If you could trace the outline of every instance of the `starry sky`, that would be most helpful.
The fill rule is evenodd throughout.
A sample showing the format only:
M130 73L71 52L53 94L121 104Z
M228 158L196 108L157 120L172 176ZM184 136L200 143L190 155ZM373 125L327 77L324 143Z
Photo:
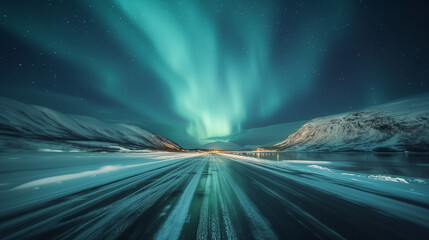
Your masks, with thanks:
M88 115L105 121L134 124L152 132L168 137L185 147L196 147L202 144L249 129L282 123L306 120L316 117L353 110L429 91L429 4L424 1L336 1L322 0L318 1L230 0L225 1L165 0L36 1L2 0L0 4L0 76L1 82L0 95L27 103L46 106L65 113Z

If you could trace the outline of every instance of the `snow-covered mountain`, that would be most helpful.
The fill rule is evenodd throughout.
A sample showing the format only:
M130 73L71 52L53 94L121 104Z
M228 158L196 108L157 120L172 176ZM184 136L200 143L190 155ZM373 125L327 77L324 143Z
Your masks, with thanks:
M259 150L313 151L429 151L429 94L400 100L391 103L375 106L358 111L318 118L309 121L283 141L270 147L266 147Z
M121 124L109 124L90 117L64 114L58 112L44 107L30 105L6 98L0 98L0 149L5 150L9 148L25 148L32 149L49 148L52 146L56 149L87 149L97 151L136 150L149 149L172 150L179 150L183 149L179 145L164 137L155 135L136 126Z
M242 147L234 143L219 141L215 141L217 142L211 142L206 144L199 148L202 149L207 149L207 150L211 149L229 151L235 151L242 150Z

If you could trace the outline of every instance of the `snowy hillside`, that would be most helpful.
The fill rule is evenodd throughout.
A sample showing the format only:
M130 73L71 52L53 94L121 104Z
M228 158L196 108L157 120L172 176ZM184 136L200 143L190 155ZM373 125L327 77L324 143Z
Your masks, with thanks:
M263 150L313 151L429 151L429 95L427 94L412 98L405 99L390 103L367 108L357 112L353 112L335 115L314 119L305 124L299 129L285 140L270 147L263 148Z
M26 148L30 149L51 148L63 150L66 149L88 149L96 151L133 150L152 149L175 150L181 150L180 146L168 139L161 136L155 135L138 127L124 124L109 124L90 117L63 114L50 109L38 106L29 105L5 98L0 98L0 149L4 150L16 148Z

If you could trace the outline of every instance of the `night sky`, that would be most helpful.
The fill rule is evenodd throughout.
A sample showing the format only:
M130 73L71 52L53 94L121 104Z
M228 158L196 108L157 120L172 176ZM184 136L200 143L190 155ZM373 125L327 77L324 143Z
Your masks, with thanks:
M195 147L217 137L227 136L251 128L310 119L316 117L353 110L429 91L429 3L425 1L259 1L190 1L184 0L160 1L103 0L97 1L4 1L0 1L0 76L1 82L0 95L27 103L46 106L65 113L86 115L110 122L132 123L150 131L170 138L185 147Z

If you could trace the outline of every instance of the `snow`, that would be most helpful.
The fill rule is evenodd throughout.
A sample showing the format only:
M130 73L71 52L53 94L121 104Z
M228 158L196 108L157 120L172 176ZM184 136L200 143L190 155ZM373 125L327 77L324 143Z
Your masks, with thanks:
M387 104L371 107L360 111L334 115L320 118L313 119L305 124L298 130L283 141L270 147L266 147L267 150L310 151L429 151L429 93L418 97L402 100Z
M367 176L372 179L384 181L397 182L409 184L410 183L403 178L399 177L394 177L382 175L369 175L371 176ZM417 180L416 182L421 182Z
M184 223L188 215L188 213L194 194L196 188L202 173L203 167L199 167L198 171L187 186L175 207L156 235L155 239L160 240L175 239L179 239L180 234ZM206 164L205 162L202 162L202 166Z
M329 164L332 162L326 161L319 161L303 160L286 160L283 162L293 163L308 164L316 164L314 163L321 164Z
M0 98L0 109L1 113L0 120L0 148L5 150L10 149L39 149L42 151L70 151L82 149L97 151L124 151L148 149L181 150L181 147L166 138L155 135L138 127L124 124L109 124L90 117L63 114L47 108L25 104L20 102L5 98Z
M273 161L244 156L225 154L220 154L225 157L237 162L255 167L268 172L271 174L294 180L299 182L331 193L335 195L341 196L350 201L373 208L381 210L399 218L404 218L410 221L418 224L429 225L429 210L412 207L405 202L399 203L394 198L399 198L409 199L416 202L427 204L429 197L429 190L426 185L427 179L413 178L411 177L407 178L400 176L358 173L360 174L339 170L330 169L328 171L323 167L315 165L305 166L301 164L291 163L287 161ZM288 172L291 170L302 172L309 172L308 167L322 171L313 172L323 178L309 175L293 175ZM382 196L392 196L393 198L386 198ZM381 194L375 196L371 193Z
M251 225L251 229L256 239L278 239L275 234L271 229L269 222L264 218L257 208L247 196L243 190L233 181L235 180L230 179L230 184L236 195L241 205L246 209L245 213L247 218Z
M318 165L308 165L307 167L316 169L326 171L331 171L329 168L320 166Z
M109 172L122 168L124 167L118 166L104 166L97 170L87 171L77 173L62 175L52 177L44 178L32 181L18 186L13 189L22 189L26 188L39 187L42 185L61 182L70 180L89 176L93 176L99 174Z
M388 174L377 172L368 173L341 169L345 164L335 160L318 162L318 158L301 161L297 160L286 160L273 161L229 154L154 152L138 153L37 152L33 153L0 153L0 193L0 217L5 220L0 224L0 233L7 239L36 239L42 236L51 236L61 239L116 239L120 238L161 239L186 239L195 237L217 239L224 237L231 239L267 238L271 239L303 236L307 239L319 237L324 239L353 238L355 231L348 232L343 229L356 227L356 221L366 225L360 227L369 233L370 239L380 233L395 236L402 233L415 240L419 233L401 232L408 226L427 232L429 221L427 177L417 177ZM377 221L364 221L370 216L375 216ZM345 224L336 225L340 221Z

